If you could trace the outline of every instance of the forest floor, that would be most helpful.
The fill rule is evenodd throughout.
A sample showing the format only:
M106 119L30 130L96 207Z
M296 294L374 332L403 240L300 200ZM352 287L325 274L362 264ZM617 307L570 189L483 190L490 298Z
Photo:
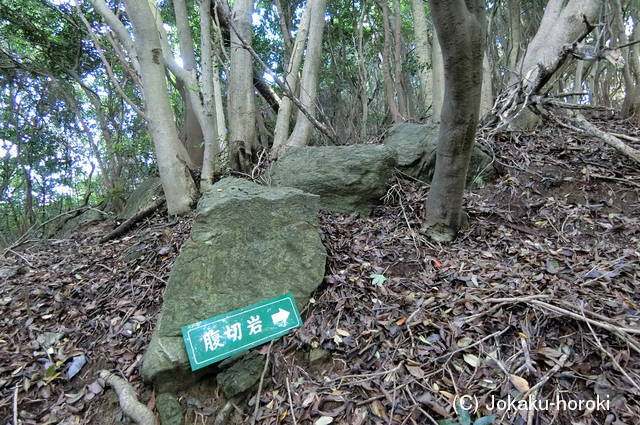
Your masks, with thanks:
M457 241L444 245L433 244L419 234L428 187L399 177L380 207L369 217L323 213L319 222L329 257L325 281L303 312L304 326L260 350L271 360L255 410L256 394L239 406L232 421L263 424L427 424L436 419L456 417L452 406L457 396L471 395L463 401L479 405L478 415L486 414L486 406L502 400L608 400L608 405L538 405L543 411L499 411L496 424L637 424L640 414L640 170L602 142L551 126L530 134L504 133L491 142L502 177L495 183L466 194L469 225ZM112 390L104 387L96 372L108 368L128 378L144 402L153 408L155 394L139 378L139 366L155 322L168 273L184 239L188 236L192 216L168 223L160 213L123 238L100 245L96 242L107 230L104 225L95 226L70 239L26 243L6 254L0 265L19 266L18 273L0 284L0 424L11 423L16 413L22 424L63 423L126 423ZM184 394L181 401L187 409L186 424L214 423L216 390L212 387L210 400ZM619 120L593 119L602 129L639 137L640 128ZM69 379L68 368L84 356L88 363ZM326 356L311 363L308 356L311 349Z

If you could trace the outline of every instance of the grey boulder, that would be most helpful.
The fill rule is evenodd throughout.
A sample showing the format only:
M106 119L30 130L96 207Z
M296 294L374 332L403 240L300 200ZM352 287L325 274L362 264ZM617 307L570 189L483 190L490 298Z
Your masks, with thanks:
M225 178L209 189L200 200L190 236L183 246L170 274L160 317L143 361L142 374L145 381L154 383L161 391L170 391L186 387L202 376L217 369L209 367L191 373L181 333L181 327L290 292L294 295L300 309L306 303L312 291L322 282L325 270L326 254L317 230L318 197L293 188L267 187L236 178ZM221 382L233 382L230 377L222 377ZM237 384L228 384L228 388L238 388ZM243 383L250 382L249 378L243 376Z
M404 123L393 126L382 144L393 149L395 153L398 169L407 175L427 183L431 182L435 168L436 153L438 138L439 126L434 124L422 124ZM467 180L467 186L481 186L495 178L496 172L492 165L492 158L477 145L474 145ZM421 170L421 160L425 156L425 167Z
M272 185L294 187L320 196L320 205L322 209L339 212L356 212L368 214L387 192L396 162L394 149L381 145L363 145L307 147L292 148L273 165L270 175Z

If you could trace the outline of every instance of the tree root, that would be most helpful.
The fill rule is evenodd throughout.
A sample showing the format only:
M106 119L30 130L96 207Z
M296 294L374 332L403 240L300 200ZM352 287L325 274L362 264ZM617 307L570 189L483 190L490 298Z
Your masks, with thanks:
M125 380L105 370L99 372L100 377L105 380L106 384L112 387L118 396L121 409L125 414L139 425L155 425L156 419L152 411L143 404L138 401L137 396L131 385Z

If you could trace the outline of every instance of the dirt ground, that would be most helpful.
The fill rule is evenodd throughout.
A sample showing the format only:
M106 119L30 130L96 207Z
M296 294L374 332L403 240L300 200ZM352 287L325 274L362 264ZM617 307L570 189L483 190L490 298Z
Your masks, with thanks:
M230 423L289 424L423 424L446 418L455 419L454 402L471 400L472 417L496 415L495 424L637 424L640 420L640 169L602 142L550 126L533 133L480 134L480 141L493 150L499 181L466 194L465 205L470 223L456 242L442 246L428 241L419 233L428 187L399 175L382 204L370 217L322 213L319 225L329 256L325 280L303 313L304 326L261 350L272 364L265 376L262 389L234 402ZM168 273L184 239L188 236L192 216L169 222L159 213L123 238L100 245L97 241L108 225L95 226L69 239L28 242L6 253L0 266L18 266L17 273L0 284L0 424L12 423L14 411L22 424L127 424L114 395L96 375L105 368L127 378L150 408L155 406L155 394L139 377L140 363L158 313ZM209 380L179 398L187 413L186 422L213 424L222 398ZM594 122L608 131L639 137L640 129L627 122L602 117ZM523 399L538 403L540 411L490 408L495 402ZM68 377L69 365L83 354L88 362L74 377ZM588 405L587 400L607 401L606 407ZM308 359L311 351L319 360Z

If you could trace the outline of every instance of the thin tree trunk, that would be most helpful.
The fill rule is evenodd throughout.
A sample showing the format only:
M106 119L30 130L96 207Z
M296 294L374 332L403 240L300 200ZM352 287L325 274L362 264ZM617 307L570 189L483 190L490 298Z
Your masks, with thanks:
M319 73L320 69L322 54L322 46L324 26L324 15L326 0L314 0L311 12L309 34L305 60L303 68L300 86L300 102L304 105L311 115L315 117ZM302 111L298 111L295 126L287 142L287 146L303 146L307 145L311 137L313 127L310 120Z
M229 141L231 150L230 163L233 170L248 172L252 164L251 160L256 146L256 119L255 102L253 88L253 69L252 56L243 45L242 40L250 46L252 36L251 17L253 10L253 0L234 0L232 18L234 29L230 33L231 55L231 62L228 89Z
M509 27L510 31L509 48L509 55L508 64L511 75L519 75L518 62L522 40L522 26L520 17L521 15L521 0L508 0Z
M386 101L392 121L395 123L402 123L404 120L396 100L395 85L392 74L390 62L392 53L391 44L392 31L391 31L389 19L389 10L385 0L378 0L378 4L382 11L384 34L384 39L382 57L383 79Z
M202 167L204 151L203 146L203 132L198 121L196 114L188 96L187 91L194 88L185 87L183 86L183 90L180 91L184 106L184 123L183 127L184 143L191 159L195 166ZM179 48L184 70L190 73L196 68L195 48L188 20L188 15L185 0L173 0L173 4L176 22L177 33L179 42Z
M359 94L362 111L360 130L360 140L365 142L368 132L368 117L369 113L368 106L368 84L367 71L365 66L363 41L364 37L363 32L364 21L368 5L367 5L365 0L360 3L361 11L357 25L357 43L356 50L358 63L359 77Z
M435 170L430 191L426 203L427 214L423 229L434 240L447 241L455 238L463 222L464 213L462 207L464 188L477 126L482 85L482 67L486 26L483 0L430 0L431 9L438 36L442 45L445 73L445 93L436 158Z
M309 28L311 16L311 12L315 0L308 0L304 10L300 24L298 28L291 52L291 57L288 62L287 72L286 76L285 83L290 90L295 94L298 81L299 70L301 65ZM274 133L274 140L272 150L272 155L275 159L284 152L289 135L290 122L293 109L293 104L291 98L285 97L281 101L279 106Z
M134 0L125 0L125 6L132 25L135 37L134 42L135 50L140 66L144 95L147 105L152 105L148 109L149 120L148 127L155 147L160 176L167 202L169 215L181 214L189 211L197 196L197 191L189 170L188 156L184 147L179 141L174 118L169 102L164 69L162 51L153 15L147 3Z
M431 51L429 43L429 39L425 9L423 0L411 0L414 22L414 31L416 46L416 52L418 57L420 70L420 78L422 98L423 104L427 110L432 106L432 70L430 69L431 61Z
M439 41L439 38L436 31L434 31L432 39L433 40L432 57L432 81L433 85L432 92L432 120L439 123L441 119L442 109L444 98L445 74L442 53Z
M201 61L202 73L200 77L200 81L204 119L204 148L202 169L201 176L201 191L205 191L213 185L214 175L216 172L215 162L219 152L219 132L217 128L217 120L215 108L214 67L214 58L211 29L211 0L200 0L200 6L201 53Z
M391 19L394 42L394 79L399 111L405 120L409 119L409 108L408 104L407 91L404 86L406 78L403 71L404 57L404 52L402 40L401 22L402 18L399 0L392 0L393 10L393 19Z

